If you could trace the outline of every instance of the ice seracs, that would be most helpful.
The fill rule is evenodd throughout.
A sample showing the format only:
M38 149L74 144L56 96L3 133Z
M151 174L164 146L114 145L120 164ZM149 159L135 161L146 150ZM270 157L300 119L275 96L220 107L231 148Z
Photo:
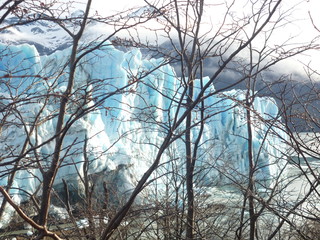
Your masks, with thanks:
M61 155L63 159L55 180L55 189L61 189L62 179L66 180L79 190L87 161L89 161L88 172L97 184L96 189L103 189L103 184L107 183L109 189L116 185L116 190L126 196L153 161L175 115L179 115L184 108L177 105L183 89L183 83L175 74L171 66L167 64L163 65L165 60L144 58L139 49L133 49L123 52L113 47L108 41L103 47L90 53L81 60L76 71L74 87L67 110L66 123L74 121L65 136ZM8 77L0 83L1 121L7 122L2 128L0 151L1 161L0 172L0 186L6 186L12 170L16 171L10 194L18 204L29 199L28 195L37 193L42 180L41 168L46 169L49 165L55 148L54 135L60 101L67 85L69 70L66 64L71 50L56 51L50 55L39 55L35 47L25 44L16 46L1 45L2 59L0 63L0 75L10 74L13 78ZM196 167L206 169L203 178L204 184L208 186L229 180L222 175L228 173L238 181L242 181L248 172L247 120L243 102L246 93L241 90L232 90L218 95L213 95L205 99L206 114L212 115L205 122L199 157ZM278 118L278 110L274 101L270 98L255 97L252 119L254 156L260 166L256 178L271 181L276 174L282 157L281 146L285 134L281 132L273 134L272 120ZM171 146L176 154L175 158L183 165L184 153L184 141L178 138ZM2 228L10 221L13 210L7 205L6 214L1 217ZM27 152L20 161L16 170L13 162L21 152ZM199 121L199 109L195 108L193 123ZM172 156L168 153L163 155L162 162L169 162ZM78 119L78 113L93 106L92 111L88 111ZM199 92L199 80L195 80L195 97ZM191 131L195 139L199 128L197 124ZM213 85L205 94L215 91ZM12 111L7 107L13 105L16 108ZM182 125L178 132L184 130ZM25 142L27 147L22 151ZM32 129L36 120L36 127Z

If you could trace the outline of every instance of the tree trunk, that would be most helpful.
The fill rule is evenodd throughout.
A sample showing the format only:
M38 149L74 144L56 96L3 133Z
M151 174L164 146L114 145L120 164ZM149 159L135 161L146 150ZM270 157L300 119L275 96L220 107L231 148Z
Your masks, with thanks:
M194 233L194 199L193 178L194 170L193 163L194 161L192 151L191 128L192 112L190 112L187 117L186 120L186 131L185 138L186 144L185 142L186 148L186 177L187 199L187 218L186 235L186 239L193 239ZM187 99L187 107L190 108L188 107L192 104L193 92L193 79L188 79L189 83L189 89Z

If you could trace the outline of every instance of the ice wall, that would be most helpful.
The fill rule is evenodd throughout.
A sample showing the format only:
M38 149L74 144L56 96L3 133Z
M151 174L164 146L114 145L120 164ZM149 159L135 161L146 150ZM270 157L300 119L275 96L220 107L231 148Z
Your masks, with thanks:
M109 42L105 46L86 55L80 62L76 72L73 94L70 98L65 123L74 122L69 129L65 138L61 155L64 159L54 184L60 186L63 178L79 183L84 170L85 156L90 161L89 174L100 173L97 182L108 182L117 186L118 191L123 192L132 188L155 158L157 151L176 115L180 116L186 108L177 106L183 90L183 82L175 76L172 68L168 64L163 65L165 59L152 59L143 57L139 49L133 49L127 52L118 51ZM28 199L27 195L37 192L42 178L40 169L46 170L53 155L55 143L54 136L60 100L66 87L69 74L68 59L71 50L57 51L49 56L39 56L36 49L30 45L8 46L1 45L0 76L4 76L0 85L0 99L2 130L0 138L0 155L2 159L0 167L0 186L6 186L12 170L16 171L10 195L19 203ZM233 176L246 176L248 171L247 150L247 129L244 104L245 92L238 90L232 90L219 95L215 95L205 98L206 116L210 116L205 123L197 168L203 167L207 169L203 179L206 186L226 181L225 174ZM257 165L262 166L257 172L258 178L270 179L277 174L278 166L281 162L281 139L270 130L270 126L261 122L261 118L269 121L272 126L272 119L277 118L278 110L272 99L257 97L254 102L255 111L252 112L254 154ZM179 139L170 146L178 154L174 158L183 161L184 144ZM101 102L94 109L78 119L78 113L83 109L87 109ZM199 107L193 112L193 124L199 120ZM163 163L173 158L167 151L163 157ZM193 139L197 137L199 126L192 129ZM200 80L196 80L195 97L199 92ZM10 219L10 209L8 207L6 219ZM84 153L85 139L87 139L86 156ZM183 124L175 133L183 132ZM212 85L206 94L215 90ZM19 154L24 156L17 162ZM285 137L282 132L277 132L280 136Z

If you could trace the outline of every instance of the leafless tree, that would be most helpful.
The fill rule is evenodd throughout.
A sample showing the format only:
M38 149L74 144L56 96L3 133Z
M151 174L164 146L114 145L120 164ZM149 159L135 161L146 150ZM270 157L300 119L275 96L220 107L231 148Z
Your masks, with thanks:
M317 46L314 42L292 45L289 40L271 45L271 38L286 21L290 11L281 12L281 0L249 1L246 6L250 9L248 14L240 17L234 14L235 1L214 4L195 0L158 2L145 1L146 9L135 23L132 19L113 16L106 18L90 14L92 0L87 0L83 15L64 18L64 14L68 12L70 1L60 11L54 8L58 2L54 1L45 4L40 1L6 1L0 8L3 12L0 23L12 12L18 17L15 25L25 24L29 22L46 21L56 24L67 32L72 41L70 54L58 68L47 66L46 70L30 74L27 69L13 68L9 65L6 73L0 77L8 95L0 99L2 131L23 130L20 146L12 146L9 138L1 139L4 144L0 165L7 168L0 176L8 179L7 186L0 189L4 197L0 214L4 214L7 202L11 205L21 218L38 231L37 240L47 236L56 239L69 237L49 230L50 220L49 210L55 191L54 183L62 167L74 165L84 189L83 199L90 228L78 229L69 196L71 184L63 180L64 197L59 196L78 234L77 238L96 239L100 234L102 239L147 237L162 239L195 239L216 238L257 239L260 233L270 240L277 235L285 224L295 229L300 236L307 237L288 217L300 214L298 208L317 191L317 173L311 170L312 178L302 169L302 165L297 165L310 184L310 190L291 206L283 211L287 199L284 195L277 206L278 197L290 183L284 186L281 176L288 164L278 155L273 163L265 163L260 160L262 153L274 154L266 146L271 138L277 138L292 146L302 157L309 151L293 133L290 126L292 109L280 93L273 94L282 105L281 112L284 125L279 114L267 116L256 109L255 102L260 99L259 94L273 88L274 82L264 84L264 74L277 63ZM103 109L108 114L112 114L112 108L105 105L112 97L132 93L142 103L138 106L125 102L120 102L130 108L131 119L126 121L135 121L141 123L137 129L128 130L118 137L136 146L152 145L155 151L145 159L150 165L131 191L130 196L119 201L117 207L95 206L95 180L91 181L89 152L87 144L90 139L84 134L79 134L83 139L73 139L69 145L64 144L70 132L76 130L78 122L92 112ZM107 79L90 79L83 85L76 75L88 61L86 57L99 57L98 51L111 45L121 47L141 47L164 59L157 62L149 70L142 69L137 74L127 68L128 81L120 86ZM242 110L243 124L246 135L237 137L246 139L247 153L245 157L248 171L242 173L232 161L230 146L222 148L213 136L206 138L208 127L216 123L215 117ZM13 201L9 193L15 190L14 181L19 171L32 169L38 190L29 193L29 198L34 200L38 218L34 219ZM219 186L219 175L223 184L235 187L243 198L235 206L231 198L227 200L234 209L228 212L228 204L208 204L212 199L206 191L205 178ZM81 42L84 32L90 20L115 26L111 34L86 43ZM165 47L143 41L134 35L138 24L158 37L159 31L168 41ZM220 23L208 26L207 11L224 8ZM276 176L267 180L258 179L260 172L273 165L280 167ZM37 132L50 121L55 125L45 142L37 137ZM175 85L159 86L175 74L167 63L179 65L176 69L180 81ZM160 142L146 137L142 140L133 137L141 132L157 132ZM279 220L268 232L260 230L268 224L264 215L275 217ZM32 118L25 115L26 109L40 100L41 105ZM149 90L164 97L166 104L152 102L151 97L146 95ZM134 204L140 194L143 199L148 199L148 190L156 194L147 204ZM209 77L205 78L205 64L208 60L215 63ZM233 71L235 77L232 82L221 82L226 71ZM41 155L38 150L50 144L54 145L54 151ZM103 201L107 206L111 189L105 184ZM100 228L95 227L95 222L99 212L109 218L105 226L103 215L99 220ZM158 82L148 81L148 76L156 72L162 80ZM228 94L223 92L234 87L243 87L244 91ZM157 191L157 182L166 183L165 192ZM256 148L254 134L261 134L260 147ZM2 50L2 57L18 54L7 49ZM83 167L79 168L74 158L83 157ZM39 83L46 86L44 94L36 90ZM117 37L118 32L126 30L127 39ZM309 108L302 112L308 115L308 120L313 119ZM30 86L23 86L23 80L32 79ZM290 136L289 140L282 135L283 130ZM19 79L21 85L14 85L14 79ZM99 95L93 95L92 84ZM107 93L100 91L111 85ZM0 30L9 29L13 25L7 25ZM223 84L220 88L214 89L213 85ZM64 78L64 88L58 85ZM97 152L101 157L108 152ZM125 121L115 116L115 121ZM287 153L282 149L275 149L279 152ZM216 179L208 177L216 173ZM283 83L280 76L277 83ZM148 219L147 224L140 219ZM74 23L70 28L68 22ZM64 89L59 92L53 89Z
M6 205L10 204L20 216L25 221L38 231L38 239L49 236L55 239L60 239L59 235L48 230L49 220L49 210L54 192L53 186L60 169L65 166L72 164L72 155L79 156L82 150L80 146L84 139L74 139L70 145L66 145L65 140L69 133L76 130L74 126L84 117L90 113L99 109L104 109L103 104L106 99L118 94L123 94L129 91L131 86L149 73L140 72L134 81L128 81L101 95L92 96L92 91L89 87L94 85L96 89L102 89L109 84L107 79L88 79L86 83L78 79L77 74L86 63L85 59L91 54L91 58L97 57L96 51L115 44L110 42L117 33L146 21L141 18L129 23L127 19L114 21L117 16L112 16L106 20L96 16L90 15L92 1L87 1L82 15L70 17L71 2L66 3L54 1L44 3L40 1L6 1L1 7L3 14L1 20L4 24L0 31L4 31L18 25L27 24L31 22L44 21L59 27L66 32L71 40L70 55L63 58L59 64L50 62L42 69L37 68L37 56L24 59L20 51L7 47L1 49L1 57L4 63L2 67L1 84L5 94L1 99L1 129L5 132L3 142L1 161L2 170L1 177L8 180L6 186L1 188L3 199L1 207L1 216L6 212ZM34 176L34 184L39 188L34 192L25 191L29 198L34 198L37 218L33 219L14 201L10 195L13 191L24 191L16 188L14 184L17 178L22 177L24 171L29 171L30 177ZM85 29L90 21L97 21L106 25L113 25L113 30L109 35L101 37L87 43L81 42ZM45 140L39 138L37 133L52 121L55 126ZM14 146L13 140L8 137L9 131L16 132L21 131L21 145ZM42 154L40 150L54 144L54 151ZM3 21L12 15L16 17L16 22L9 23ZM20 58L22 59L20 63L11 64L10 59ZM68 199L68 184L64 181L67 201ZM85 179L86 196L90 193ZM66 200L66 208L70 214L70 205ZM94 103L92 97L96 97ZM28 86L23 82L28 82Z

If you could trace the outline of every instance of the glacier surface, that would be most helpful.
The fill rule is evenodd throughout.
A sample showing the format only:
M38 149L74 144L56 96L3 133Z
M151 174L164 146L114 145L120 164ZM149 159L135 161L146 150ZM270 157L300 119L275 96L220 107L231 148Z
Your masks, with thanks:
M79 186L85 170L86 158L89 162L88 170L98 187L106 182L113 186L121 194L133 188L135 184L152 163L174 117L182 115L184 107L178 108L177 102L182 94L183 83L175 74L170 65L164 63L164 59L154 59L143 56L139 49L132 49L125 52L116 49L108 42L102 47L86 55L80 62L76 72L73 93L69 101L65 123L74 122L68 130L64 140L62 154L63 160L55 180L55 187L61 187L64 179ZM0 76L3 76L0 85L1 128L0 143L1 160L0 171L0 186L7 186L11 173L15 171L14 181L9 193L17 204L24 202L33 194L39 195L43 171L49 166L55 147L54 136L59 103L66 88L69 74L68 61L71 48L48 55L40 56L35 47L26 44L15 46L0 45L1 56L0 67ZM246 112L243 106L246 92L240 90L232 90L204 99L207 117L201 142L197 167L207 169L203 177L203 184L208 186L226 181L225 175L229 174L241 182L248 173L248 152ZM272 98L255 97L252 117L254 157L259 168L256 173L258 178L270 180L278 174L278 168L281 163L283 145L281 139L286 137L282 131L274 133L271 126L273 119L278 118L278 109ZM161 161L164 165L173 160L183 167L184 151L183 139L178 138L163 156ZM13 211L8 205L1 223L4 227L11 217ZM196 108L193 114L193 123L196 124L200 115L200 109ZM200 128L196 125L192 130L194 141ZM200 91L200 80L196 80L195 97ZM93 108L80 118L78 113L91 107ZM183 132L183 124L175 133ZM214 85L205 94L214 92ZM260 119L265 119L270 125L263 123ZM102 191L97 187L96 194ZM205 83L210 78L203 78Z

